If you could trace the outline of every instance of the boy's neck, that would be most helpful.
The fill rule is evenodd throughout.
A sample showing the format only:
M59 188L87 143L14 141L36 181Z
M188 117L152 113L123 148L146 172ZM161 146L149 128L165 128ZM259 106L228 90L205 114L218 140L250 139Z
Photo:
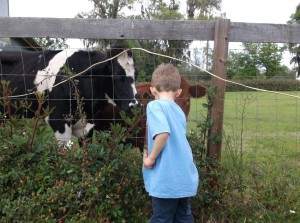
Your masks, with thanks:
M155 95L155 99L163 99L173 101L175 101L176 97L176 92L171 91L165 92L167 91L161 91L163 92L158 92L156 96Z
M160 91L162 92L157 91L156 87L150 87L151 94L155 97L156 100L161 99L169 100L171 101L175 101L176 98L179 97L182 91L182 89L178 89L175 91Z

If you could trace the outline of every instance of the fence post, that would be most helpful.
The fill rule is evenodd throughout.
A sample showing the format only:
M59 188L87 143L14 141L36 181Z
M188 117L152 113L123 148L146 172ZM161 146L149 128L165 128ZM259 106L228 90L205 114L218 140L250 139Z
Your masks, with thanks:
M220 160L221 158L222 138L223 126L224 104L226 83L216 77L212 77L212 86L216 87L217 89L213 105L209 110L208 116L213 120L211 128L209 132L209 137L213 139L208 141L208 156L216 160ZM212 73L221 78L226 79L226 73L228 50L228 39L230 24L230 19L217 19L215 24L214 47Z

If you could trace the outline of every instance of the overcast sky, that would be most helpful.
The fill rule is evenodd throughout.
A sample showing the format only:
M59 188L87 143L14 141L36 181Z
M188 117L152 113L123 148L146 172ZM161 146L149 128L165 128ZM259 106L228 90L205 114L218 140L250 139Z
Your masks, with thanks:
M300 2L299 0L223 0L222 7L222 11L226 13L226 17L232 21L237 22L243 22L264 23L274 23L285 24L289 19L291 14L295 12L297 6Z
M271 23L280 23L284 24L288 21L291 14L295 12L296 7L300 2L299 0L222 0L222 12L226 12L226 17L232 21L237 22ZM9 0L10 10L10 16L25 17L47 17L70 18L74 17L77 13L84 11L89 11L92 7L92 3L87 0Z
M65 18L72 18L76 16L79 12L91 10L92 6L91 2L87 0L9 0L9 13L11 17L42 17Z

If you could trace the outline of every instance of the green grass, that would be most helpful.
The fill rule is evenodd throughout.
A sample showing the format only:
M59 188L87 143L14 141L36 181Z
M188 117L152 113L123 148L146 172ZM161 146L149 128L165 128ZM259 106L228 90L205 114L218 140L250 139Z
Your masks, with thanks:
M225 96L224 115L223 128L225 137L230 137L240 149L242 143L242 148L244 156L268 162L278 161L290 163L295 170L300 167L300 99L264 92L228 92ZM207 109L203 108L202 103L206 102L205 98L200 99L193 99L191 103L192 105L188 121L188 130L195 129L198 122L206 117ZM300 92L286 92L287 94L300 95ZM225 147L223 144L223 154L225 151ZM297 174L300 176L299 169Z
M221 162L227 170L225 179L226 191L224 198L227 205L226 216L239 222L300 222L300 203L299 199L300 195L300 99L264 92L227 92L225 96L223 135L222 152ZM207 99L193 99L191 102L192 105L188 121L188 130L195 129L198 122L206 117L207 111L202 105ZM284 92L289 94L300 95L300 92Z
M234 135L243 135L244 150L251 152L265 153L269 155L273 153L277 154L284 153L285 155L293 157L300 156L300 99L297 99L285 96L262 92L230 92L225 94L224 119L224 125L223 127L225 136ZM195 129L198 121L203 120L206 116L207 110L201 106L207 100L202 98L203 99L193 99L191 103L192 105L188 121L188 129ZM286 92L290 94L300 95L298 92Z

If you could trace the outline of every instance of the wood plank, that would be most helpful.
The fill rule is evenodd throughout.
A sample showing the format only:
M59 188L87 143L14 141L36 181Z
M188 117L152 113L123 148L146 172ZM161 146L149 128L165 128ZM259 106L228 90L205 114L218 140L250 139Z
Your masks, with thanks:
M72 38L87 39L85 38L108 39L129 39L152 40L162 39L177 40L214 40L214 31L215 21L195 21L187 20L183 21L175 20L149 20L127 19L80 19L58 18L43 18L21 17L0 17L0 37L49 37ZM259 42L294 43L300 43L300 25L272 24L231 22L230 27L229 42Z
M253 23L246 23L232 22L230 26L229 42L256 42L261 43L265 42L282 43L300 43L300 25L275 24Z
M214 21L195 21L161 20L142 20L130 19L126 20L122 19L72 19L50 18L30 18L15 17L5 18L0 18L0 37L47 37L74 38L85 38L108 39L141 39L145 40L158 39L183 40L213 40L214 32Z

